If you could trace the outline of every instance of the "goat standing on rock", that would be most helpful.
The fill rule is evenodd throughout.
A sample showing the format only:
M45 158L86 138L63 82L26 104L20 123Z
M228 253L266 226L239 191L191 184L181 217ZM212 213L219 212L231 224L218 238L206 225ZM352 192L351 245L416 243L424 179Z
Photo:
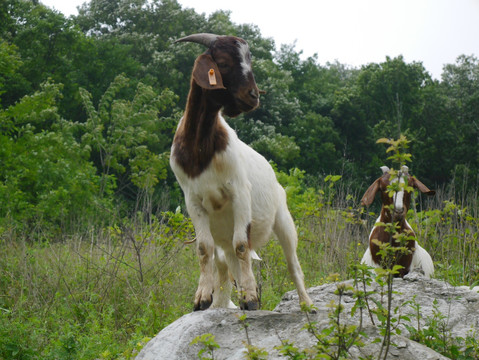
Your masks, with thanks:
M207 50L196 59L192 74L191 85L185 112L178 125L171 149L170 164L185 195L186 207L195 228L200 269L199 285L195 295L194 310L203 310L209 307L232 307L231 296L232 284L229 277L230 272L237 283L241 309L256 310L259 306L256 281L253 274L251 261L256 255L255 250L268 242L272 229L277 236L285 254L289 271L296 286L300 301L311 307L312 303L305 289L302 271L296 253L297 235L294 223L287 207L285 191L277 181L274 171L266 159L240 140L221 115L220 110L230 118L259 107L259 91L254 78L249 47L242 38L202 33L181 38L176 42L194 42L206 46Z
M394 263L403 267L398 274L402 277L407 274L415 268L420 268L428 279L434 272L434 267L432 259L428 252L424 249L414 240L415 234L406 219L406 215L410 207L411 193L403 188L390 197L388 187L390 183L398 181L406 186L415 188L428 195L434 195L435 191L428 189L424 184L414 177L409 175L407 166L403 166L397 177L391 180L390 168L382 166L383 175L374 182L366 191L361 201L362 206L369 206L373 201L377 192L381 193L382 206L380 215L375 223L383 223L374 226L369 237L369 246L360 262L373 267L378 267L382 266L382 257L378 253L380 247L376 240L382 243L389 243L392 235L386 231L384 224L394 222L398 222L398 232L408 234L409 237L404 246L408 249L408 253L399 255ZM391 246L402 246L393 241Z

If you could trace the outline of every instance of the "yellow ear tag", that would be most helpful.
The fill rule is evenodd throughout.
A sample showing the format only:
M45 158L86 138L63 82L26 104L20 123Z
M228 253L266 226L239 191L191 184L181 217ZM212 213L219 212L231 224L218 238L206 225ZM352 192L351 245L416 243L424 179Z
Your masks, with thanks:
M208 73L209 83L209 84L213 86L213 85L217 85L216 77L215 75L215 71L214 69L210 69Z

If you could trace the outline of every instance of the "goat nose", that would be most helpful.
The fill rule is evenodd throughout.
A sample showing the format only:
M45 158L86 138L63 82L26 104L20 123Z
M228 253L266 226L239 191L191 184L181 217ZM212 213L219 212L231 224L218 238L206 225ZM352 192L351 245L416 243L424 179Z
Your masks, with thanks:
M255 100L256 100L260 97L259 96L258 90L254 89L251 89L249 93L249 94L251 97L252 98Z

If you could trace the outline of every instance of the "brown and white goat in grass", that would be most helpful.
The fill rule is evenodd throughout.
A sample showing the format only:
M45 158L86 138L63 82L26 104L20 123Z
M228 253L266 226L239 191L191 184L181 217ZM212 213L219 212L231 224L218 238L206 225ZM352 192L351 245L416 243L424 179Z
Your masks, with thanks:
M374 182L366 191L361 201L362 206L369 206L373 201L377 192L380 192L382 203L381 213L376 222L385 224L393 222L397 222L398 228L398 232L409 234L405 246L409 253L398 255L393 264L401 265L403 267L398 274L402 277L416 268L422 269L427 279L434 273L434 267L432 259L428 252L419 245L415 239L415 234L410 225L406 219L406 215L410 207L411 197L411 192L403 189L397 192L391 197L388 193L388 185L392 182L398 181L408 187L415 188L428 195L434 195L435 191L428 189L424 184L414 177L408 175L408 166L403 166L392 181L389 167L382 166L383 175ZM382 257L377 253L380 249L379 245L374 241L377 240L382 243L389 243L392 238L390 233L386 232L386 227L383 225L375 225L370 234L369 239L369 246L364 255L361 262L370 266L379 267L383 265ZM392 246L401 246L393 241L392 241ZM392 212L390 205L394 205Z
M184 115L180 121L172 144L170 164L184 193L187 209L195 228L200 269L199 285L195 295L194 310L203 310L209 307L232 307L231 297L232 285L228 273L234 277L240 296L241 309L254 310L259 308L257 286L252 269L252 257L257 256L255 250L262 246L268 241L272 230L276 234L283 249L291 276L296 286L300 300L310 307L312 303L305 289L302 271L297 256L297 235L294 223L288 209L284 190L277 181L274 171L266 159L240 140L233 129L228 125L220 112L232 117L259 107L259 91L253 75L250 51L247 43L242 38L202 33L191 35L181 39L176 42L195 42L206 46L207 50L196 59L192 74L190 90Z

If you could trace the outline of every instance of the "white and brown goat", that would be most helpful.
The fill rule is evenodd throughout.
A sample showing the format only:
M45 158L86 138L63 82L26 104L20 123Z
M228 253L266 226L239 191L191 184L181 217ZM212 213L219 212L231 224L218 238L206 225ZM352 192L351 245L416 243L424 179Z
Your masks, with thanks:
M375 181L366 191L361 201L362 206L369 206L374 200L376 193L379 191L381 195L382 205L381 211L376 223L381 223L385 224L393 222L397 222L398 232L409 234L405 246L408 250L407 253L399 254L392 265L401 265L402 269L398 273L402 277L417 267L422 270L427 279L434 273L434 267L432 259L428 252L415 241L415 234L410 225L406 219L406 215L410 207L411 199L411 192L407 191L407 187L415 188L428 195L434 195L435 191L428 189L424 184L414 177L408 175L408 166L403 166L396 176L391 179L390 169L386 166L382 166L383 175ZM382 256L378 254L380 247L375 240L384 243L389 243L392 239L391 234L387 232L385 225L375 225L372 230L369 237L369 246L364 255L361 262L373 267L379 267L383 265ZM388 186L393 182L398 181L403 184L402 188L391 196L389 194ZM392 246L402 246L392 241Z
M231 296L232 284L229 277L230 272L234 278L240 295L241 309L254 310L259 308L257 285L253 274L251 262L256 250L267 242L272 230L276 234L283 249L291 276L296 286L300 301L313 305L304 287L303 274L296 254L297 236L295 226L287 206L285 191L277 181L274 171L266 159L240 140L233 129L227 124L220 112L232 117L259 107L259 91L253 75L250 51L247 42L237 37L200 33L181 38L176 42L194 42L206 46L207 50L196 59L192 73L191 84L185 112L178 125L171 149L170 164L185 195L186 207L195 228L200 269L199 284L195 295L194 310L203 310L209 307L232 307Z

